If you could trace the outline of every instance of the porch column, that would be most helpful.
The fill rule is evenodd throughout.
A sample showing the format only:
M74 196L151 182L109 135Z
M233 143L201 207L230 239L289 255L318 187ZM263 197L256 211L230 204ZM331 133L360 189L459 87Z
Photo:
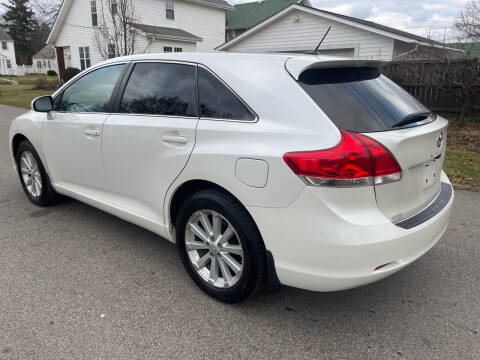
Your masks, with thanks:
M58 69L59 82L61 83L64 71L65 71L65 66L64 51L63 47L55 47L56 53L56 57L57 61Z

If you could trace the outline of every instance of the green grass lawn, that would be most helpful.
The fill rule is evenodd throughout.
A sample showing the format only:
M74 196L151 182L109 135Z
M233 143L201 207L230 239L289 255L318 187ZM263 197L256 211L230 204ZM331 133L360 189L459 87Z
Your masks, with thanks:
M459 189L468 189L480 191L480 116L477 114L466 121L464 127L459 127L455 119L451 119L449 125L447 138L448 144L444 168L454 186Z
M50 90L33 90L33 85L3 85L3 82L0 82L0 104L9 105L29 109L31 105L31 101L35 98L44 95L49 95L54 92Z
M26 108L30 108L31 102L36 97L53 93L53 90L34 90L36 82L41 79L54 87L58 84L58 80L56 76L50 76L39 74L31 74L33 75L28 75L16 77L12 77L4 76L0 77L0 104L2 104Z
M455 187L461 189L465 189L480 190L480 154L477 152L463 148L450 147L452 148L447 148L445 163L444 168Z

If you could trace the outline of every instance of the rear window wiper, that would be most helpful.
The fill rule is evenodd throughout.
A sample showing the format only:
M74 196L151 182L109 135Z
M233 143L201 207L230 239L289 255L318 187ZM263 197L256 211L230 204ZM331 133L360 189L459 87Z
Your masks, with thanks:
M393 125L392 128L398 127L424 120L433 115L433 113L429 111L421 111L419 112L413 113L406 116L401 120Z

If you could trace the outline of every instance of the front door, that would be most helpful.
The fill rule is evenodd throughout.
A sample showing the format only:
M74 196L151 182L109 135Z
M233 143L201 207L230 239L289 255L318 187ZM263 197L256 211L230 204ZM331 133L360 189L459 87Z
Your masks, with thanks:
M103 154L106 171L112 189L116 194L116 205L121 208L159 224L164 224L163 211L164 198L169 187L185 166L194 147L196 126L198 122L196 99L196 66L185 64L157 62L139 62L134 66L123 95L117 105L116 114L112 114L105 123L103 131Z
M114 89L125 65L121 64L99 68L85 75L64 90L57 109L48 114L47 119L43 124L43 134L44 148L51 181L56 185L87 195L92 195L109 188L102 160L102 140L103 124L109 115Z

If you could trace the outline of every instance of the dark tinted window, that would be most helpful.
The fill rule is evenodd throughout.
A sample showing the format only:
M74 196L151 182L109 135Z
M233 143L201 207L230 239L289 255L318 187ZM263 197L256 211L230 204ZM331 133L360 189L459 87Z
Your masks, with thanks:
M129 113L184 116L192 117L197 116L196 105L196 67L190 65L161 63L141 63L136 64L125 90L120 108L121 112Z
M339 69L310 69L301 74L299 82L302 87L326 114L340 129L358 132L371 132L391 130L393 126L409 115L422 112L429 112L426 108L414 98L400 87L386 77L380 74L380 70L369 68L343 68ZM415 122L407 126L416 126Z
M98 69L82 77L64 90L59 109L59 111L76 112L110 112L109 106L111 97L116 84L122 72L124 65L116 65Z
M199 67L198 72L198 87L199 91L200 117L211 118L243 120L253 120L256 118L239 99L225 86L217 79L205 69Z

